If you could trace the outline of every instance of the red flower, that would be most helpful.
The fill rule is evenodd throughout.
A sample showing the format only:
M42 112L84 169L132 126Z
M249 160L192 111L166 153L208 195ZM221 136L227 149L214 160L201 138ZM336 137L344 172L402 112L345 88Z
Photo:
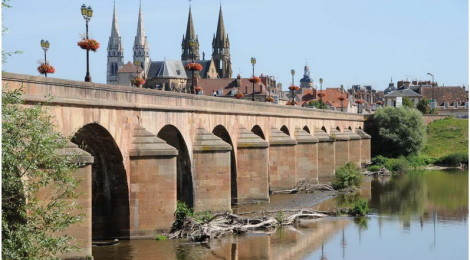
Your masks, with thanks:
M187 65L186 63L185 69L188 70L197 71L201 71L203 69L202 65L201 65L198 63L188 63Z
M375 103L379 105L383 104L383 101L378 101Z
M239 99L244 97L244 94L240 92L238 92L234 95L235 97L235 98Z
M270 96L268 97L266 97L265 101L268 102L274 102L274 98Z
M202 88L203 87L197 86L193 89L198 92L202 90Z
M39 66L38 67L37 69L40 74L44 74L48 73L50 74L55 73L55 68L52 66L46 63L44 63Z
M359 104L363 104L364 102L364 100L359 100L361 99L355 101L357 102L355 103Z
M83 39L77 43L81 48L87 50L91 50L95 52L100 46L100 43L93 39Z
M256 83L262 82L261 81L261 79L259 77L255 76L254 76L250 78L249 77L249 82Z
M289 86L289 90L292 90L296 91L300 89L298 86L292 85L293 86Z
M135 77L135 78L131 80L131 84L134 86L138 87L144 84L145 84L146 81L142 78L138 77Z

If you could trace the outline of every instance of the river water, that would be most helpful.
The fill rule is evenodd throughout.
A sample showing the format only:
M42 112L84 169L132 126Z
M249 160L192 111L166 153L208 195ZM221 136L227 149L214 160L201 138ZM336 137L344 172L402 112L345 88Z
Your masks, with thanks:
M277 195L272 198L272 205L290 205L300 201L301 207L319 210L329 210L350 205L358 198L367 198L372 211L368 218L341 217L302 221L294 227L287 227L279 229L270 234L258 233L241 236L228 236L212 242L208 245L190 243L180 240L168 240L164 241L146 240L123 241L113 246L93 247L93 255L96 260L107 259L173 259L178 260L247 259L375 259L450 259L454 260L468 259L468 177L467 171L438 171L434 170L408 174L402 176L371 178L364 181L360 190L357 194L338 196L330 199L328 193L321 197L322 201L308 199L309 194L297 195ZM238 211L251 210L256 206L238 209Z

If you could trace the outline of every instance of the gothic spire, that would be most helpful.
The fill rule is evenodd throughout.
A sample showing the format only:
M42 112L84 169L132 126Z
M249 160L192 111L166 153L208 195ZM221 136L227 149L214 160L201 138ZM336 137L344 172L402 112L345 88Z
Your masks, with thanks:
M188 21L187 24L187 28L185 38L188 40L196 40L196 36L193 23L192 15L191 10L191 6L189 9Z
M147 41L146 39L143 21L143 18L141 6L141 2L140 1L139 8L138 22L137 33L135 39L134 46L142 46L147 45Z
M216 41L220 42L224 42L226 34L225 33L224 21L223 20L222 6L220 6L219 16L217 30L215 38Z
M118 24L116 10L115 3L114 1L113 15L112 26L111 37L120 37L119 33L119 29Z

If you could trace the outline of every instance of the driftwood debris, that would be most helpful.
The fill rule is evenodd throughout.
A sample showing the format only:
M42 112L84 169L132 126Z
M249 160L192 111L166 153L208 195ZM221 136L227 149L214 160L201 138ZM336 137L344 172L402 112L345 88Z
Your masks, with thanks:
M198 222L191 218L186 218L182 228L169 234L169 238L184 238L196 242L205 242L215 238L217 238L227 234L242 234L259 230L269 231L280 225L291 225L303 218L308 219L319 218L328 216L328 214L318 212L314 212L302 210L296 210L296 213L286 217L284 217L284 211L276 211L280 214L275 217L255 217L251 218L229 213L222 213L218 214L206 221Z
M293 189L289 189L276 191L272 191L272 194L286 194L305 193L312 193L316 191L336 191L328 184L324 184L316 183L309 181L300 181Z

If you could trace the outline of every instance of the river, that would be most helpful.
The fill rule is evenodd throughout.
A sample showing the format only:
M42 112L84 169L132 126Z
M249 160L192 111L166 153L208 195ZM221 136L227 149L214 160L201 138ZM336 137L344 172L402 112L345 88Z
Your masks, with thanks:
M223 259L332 259L450 259L454 260L468 259L468 175L466 171L433 170L429 171L415 172L401 176L368 178L364 181L359 193L350 195L343 195L332 198L326 193L322 201L308 201L308 194L296 195L275 195L272 199L272 205L288 205L300 200L302 208L310 208L318 210L329 210L350 205L359 197L368 199L372 212L367 218L335 217L314 220L302 221L294 227L280 228L271 234L257 233L241 236L229 236L213 241L207 245L190 243L182 240L168 240L164 241L144 240L121 241L115 246L92 247L95 260L108 259L133 259L144 260L149 259L202 260ZM253 209L254 205L249 207L238 209L240 211Z

